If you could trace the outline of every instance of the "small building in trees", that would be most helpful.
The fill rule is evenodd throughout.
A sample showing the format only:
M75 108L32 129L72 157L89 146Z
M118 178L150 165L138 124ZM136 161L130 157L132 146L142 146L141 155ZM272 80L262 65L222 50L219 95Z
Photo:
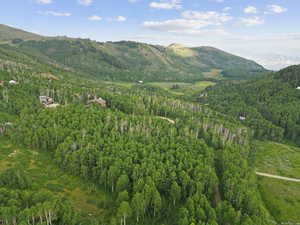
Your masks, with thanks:
M97 104L101 106L102 107L107 107L107 102L103 99L100 97L99 98L95 98L88 101L88 103Z
M50 97L46 96L39 96L40 103L44 105L44 107L49 108L55 108L59 106L61 104L54 103L54 99Z
M199 96L200 98L205 97L209 96L208 95L208 93L201 93Z
M243 121L247 119L246 118L245 116L240 116L239 119Z
M10 80L9 83L10 84L14 85L19 83L15 80Z
M54 103L52 104L45 105L45 108L56 108L61 105L57 103Z
M136 82L139 84L144 84L144 81L140 80Z
M295 89L300 90L300 86L299 86Z
M54 99L47 96L39 96L40 103L47 105L50 104L54 103Z

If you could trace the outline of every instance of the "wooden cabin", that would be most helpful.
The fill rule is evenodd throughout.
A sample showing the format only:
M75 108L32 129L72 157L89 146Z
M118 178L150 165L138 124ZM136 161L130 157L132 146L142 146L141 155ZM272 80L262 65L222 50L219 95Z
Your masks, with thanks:
M44 105L45 108L55 108L59 106L61 104L54 103L54 99L47 96L39 96L40 103Z
M96 98L88 101L88 103L91 103L100 105L102 107L107 107L107 102L103 99L100 97L101 98Z

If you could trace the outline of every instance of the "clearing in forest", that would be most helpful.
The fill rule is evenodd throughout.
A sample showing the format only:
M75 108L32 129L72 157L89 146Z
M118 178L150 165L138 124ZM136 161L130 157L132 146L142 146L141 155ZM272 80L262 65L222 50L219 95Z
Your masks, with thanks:
M300 223L300 182L291 182L300 177L300 148L273 142L256 142L256 168L263 176L258 176L258 184L260 192L266 206L272 215L277 221L279 224L284 223Z

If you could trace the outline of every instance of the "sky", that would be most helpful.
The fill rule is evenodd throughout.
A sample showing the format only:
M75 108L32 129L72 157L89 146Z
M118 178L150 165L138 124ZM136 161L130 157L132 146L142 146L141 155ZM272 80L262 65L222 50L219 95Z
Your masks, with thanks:
M245 57L255 60L269 68L278 69L287 65L300 63L300 0L295 0L2 0L0 4L0 23L48 36L63 36L87 38L99 41L110 41L129 40L164 45L175 43L180 43L189 47L200 46L212 46Z

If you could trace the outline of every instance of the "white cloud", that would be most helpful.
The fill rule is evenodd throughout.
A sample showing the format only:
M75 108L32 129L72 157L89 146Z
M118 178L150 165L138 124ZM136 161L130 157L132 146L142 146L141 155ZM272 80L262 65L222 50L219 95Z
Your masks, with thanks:
M178 10L183 8L182 7L181 0L161 0L158 2L151 2L149 6L152 8L162 9L169 10L174 9Z
M196 11L186 11L182 13L182 17L186 19L199 20L203 20L215 25L222 25L222 24L231 20L232 20L232 16L226 13L219 13L215 11L202 12Z
M89 17L88 16L88 20L93 21L101 21L102 19L103 18L96 15L94 15Z
M91 5L93 2L93 0L78 0L78 3L82 5L87 6Z
M115 21L120 22L124 22L128 19L127 18L122 16L119 16L115 18Z
M213 11L204 12L194 11L185 11L181 14L181 18L162 21L145 21L143 24L144 27L152 30L171 33L190 34L205 34L203 33L225 34L226 32L222 29L211 29L213 28L208 29L206 28L213 26L220 26L233 19L229 14L225 13L221 13Z
M240 21L244 26L249 27L256 26L264 24L265 21L263 21L265 20L257 16L254 17L246 18L241 18Z
M258 13L258 11L256 7L252 6L249 6L245 8L244 11L245 13L249 14L253 13L252 14Z
M184 34L196 34L213 33L223 34L227 33L224 30L220 29L210 29L212 30L206 29L201 29L207 27L212 24L211 23L207 21L196 20L178 19L173 19L175 20L157 21L145 21L143 24L144 27L152 30L171 33Z
M157 21L147 21L143 23L144 27L154 30L160 31L173 32L179 32L185 30L193 30L206 27L210 25L208 22L204 21L195 20L179 19L173 19L175 20Z
M52 11L39 11L38 13L40 14L53 16L60 17L68 17L72 15L71 13L66 12L64 13Z
M123 22L127 21L127 18L123 16L118 16L114 18L111 18L107 19L108 21L115 22Z
M288 9L280 6L278 5L270 5L268 6L269 12L278 14L286 12Z
M54 1L50 0L37 0L35 1L39 4L50 4Z
M232 7L226 7L222 9L224 10L222 11L228 11L232 10Z

